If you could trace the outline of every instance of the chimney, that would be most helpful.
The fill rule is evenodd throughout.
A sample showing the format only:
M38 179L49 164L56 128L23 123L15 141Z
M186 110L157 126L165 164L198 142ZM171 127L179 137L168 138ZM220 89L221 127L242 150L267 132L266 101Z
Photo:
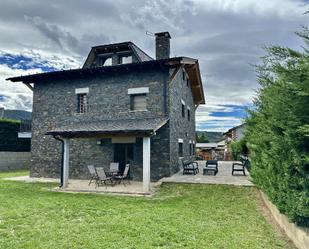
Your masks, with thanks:
M160 33L155 33L156 52L156 60L165 59L171 58L170 57L170 41L171 37L169 33L170 32L158 32Z
M4 107L0 107L0 118L4 118Z

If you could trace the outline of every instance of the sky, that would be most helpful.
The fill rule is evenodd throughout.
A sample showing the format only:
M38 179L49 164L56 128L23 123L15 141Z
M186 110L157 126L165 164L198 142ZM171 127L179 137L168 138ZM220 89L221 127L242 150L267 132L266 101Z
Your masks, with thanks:
M246 108L252 106L252 100L258 87L253 65L259 63L261 56L265 55L263 47L273 45L287 46L296 49L301 49L302 41L295 35L295 31L301 31L302 27L308 25L309 15L303 15L309 8L309 1L293 0L153 0L55 0L51 1L35 0L0 0L0 107L32 111L32 92L21 83L11 83L4 80L9 77L35 73L81 67L92 46L127 41L132 41L147 53L154 58L155 52L154 37L145 33L169 31L171 35L171 56L188 56L199 60L206 101L206 105L199 106L196 113L197 130L218 131L222 132L242 123L246 113Z

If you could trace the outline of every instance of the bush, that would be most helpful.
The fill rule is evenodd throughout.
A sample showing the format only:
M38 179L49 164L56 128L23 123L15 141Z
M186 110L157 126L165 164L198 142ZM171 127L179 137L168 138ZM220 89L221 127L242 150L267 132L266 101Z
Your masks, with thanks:
M231 143L232 155L234 160L240 160L240 158L242 155L247 156L248 154L248 149L246 144L247 142L245 138L244 138L237 142L233 142Z
M257 93L254 109L249 111L249 116L247 120L247 133L246 137L250 151L251 163L251 174L256 184L265 192L282 213L286 214L292 221L302 225L308 226L309 222L309 109L309 51L306 47L303 52L298 52L291 49L277 46L273 46L266 49L267 55L264 57L261 65L257 66L258 77L260 88ZM309 43L308 31L305 29L303 33L299 34L304 40L308 47Z
M8 151L23 152L30 151L30 139L20 138L18 138L18 134L20 127L20 121L13 120L7 119L0 119L0 151Z

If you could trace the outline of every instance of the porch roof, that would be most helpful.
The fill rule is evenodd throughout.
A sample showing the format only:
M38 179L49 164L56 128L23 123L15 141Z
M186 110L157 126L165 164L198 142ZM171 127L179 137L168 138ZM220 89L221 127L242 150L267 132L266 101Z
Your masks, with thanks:
M114 135L133 135L148 136L153 134L160 128L167 123L168 119L166 118L145 118L143 119L130 119L108 120L104 120L93 122L86 122L74 123L69 125L61 126L47 132L46 135L58 136L71 138L76 137L92 137Z

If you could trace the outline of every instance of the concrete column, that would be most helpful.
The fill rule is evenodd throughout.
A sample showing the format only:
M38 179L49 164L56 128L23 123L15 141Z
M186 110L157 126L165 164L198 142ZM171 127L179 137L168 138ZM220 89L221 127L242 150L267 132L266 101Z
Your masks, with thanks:
M64 143L63 160L63 186L61 187L65 188L68 187L69 171L69 139L65 138L63 139Z
M149 192L150 190L150 137L143 137L143 191L145 192Z

